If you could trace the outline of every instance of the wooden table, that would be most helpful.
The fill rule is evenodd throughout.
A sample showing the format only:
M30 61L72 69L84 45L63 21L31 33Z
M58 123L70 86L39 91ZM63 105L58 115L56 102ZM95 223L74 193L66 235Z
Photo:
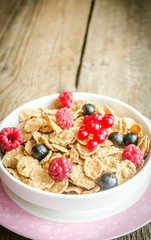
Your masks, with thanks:
M91 92L98 93L115 97L131 105L137 109L143 114L151 118L151 40L151 1L147 0L143 1L131 0L10 0L0 0L0 99L1 119L17 107L33 99L65 90ZM131 234L120 238L121 240L128 239L151 239L151 223ZM15 240L20 239L27 239L0 227L0 239L3 240L11 239Z

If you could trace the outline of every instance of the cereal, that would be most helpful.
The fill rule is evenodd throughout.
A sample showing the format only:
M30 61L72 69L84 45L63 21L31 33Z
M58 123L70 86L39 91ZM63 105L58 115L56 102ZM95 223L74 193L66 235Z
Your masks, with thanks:
M121 162L120 167L119 166L117 173L116 171L116 176L118 180L118 185L119 185L127 181L136 175L137 172L136 167L132 162L128 160L125 160Z
M104 172L111 172L116 173L114 172L118 171L120 165L119 161L114 158L115 157L109 156L107 156L102 158L99 160L103 163L104 167Z
M67 146L65 145L73 143L76 141L74 132L73 132L70 130L66 130L62 131L62 132L58 134L55 132L51 133L49 136L49 141L52 143L58 144L63 146Z
M73 145L70 151L70 159L72 163L75 163L80 165L84 165L84 162L80 157L78 152L74 146Z
M122 132L122 134L126 134L131 131L133 132L131 129L132 126L136 123L134 119L126 117L122 117L121 119L120 117L120 122L122 126L122 130L121 128Z
M90 190L86 190L82 192L82 194L86 194L95 193L100 191L100 188L97 184L97 186Z
M131 126L131 132L135 133L138 137L141 137L142 135L142 126L138 124L135 124Z
M54 193L63 193L67 188L69 183L68 178L67 180L60 182L56 182L52 185L53 186L48 189L45 189L45 191L48 191Z
M41 167L38 160L37 160L30 156L24 156L20 158L17 163L17 169L19 173L20 174L25 177L28 177L29 178L32 171L36 168Z
M18 169L6 168L9 173L11 174L17 179L21 181L21 178L17 170Z
M28 120L34 117L41 117L41 109L25 109L21 110L19 114L19 118L20 122L23 122Z
M46 156L46 157L41 160L40 163L42 165L48 161L49 161L49 160L52 155L52 151L50 150Z
M90 190L88 189L92 189L96 185L95 181L94 181L85 175L83 167L79 165L73 165L72 172L70 176L70 181L77 186Z
M47 121L48 125L57 133L60 133L62 130L57 123L56 123L52 120L51 116L44 114L42 114L42 118Z
M145 136L141 136L138 140L138 145L137 145L142 151L145 158L147 156L149 152L150 143L150 139L146 134Z
M54 149L50 143L49 142L46 136L42 135L41 140L42 138L42 143L45 144L48 149L53 150L54 150Z
M34 139L31 139L30 141L29 139L25 145L25 151L28 153L26 154L32 155L32 148L35 144L36 143Z
M32 169L32 170L30 174L30 179L33 180L33 181L38 183L39 187L43 189L52 187L54 183L54 180L47 174L49 173L45 171L42 167L40 167L36 168Z
M68 149L64 147L57 144L51 144L51 145L54 150L52 151L58 151L66 153L68 153Z
M33 138L37 144L41 144L42 142L42 134L40 132L36 131L35 130L32 134Z
M122 159L122 155L124 148L124 143L120 146L116 146L107 138L92 151L88 150L87 145L88 140L93 138L93 134L89 134L88 138L82 141L78 139L79 128L84 125L83 120L83 105L90 102L86 100L75 100L75 104L69 107L75 117L72 126L67 129L61 129L56 120L55 115L59 108L58 103L58 99L54 99L49 109L35 108L37 109L24 109L20 111L19 116L20 122L17 127L22 131L23 137L23 141L21 145L11 151L6 151L2 159L2 163L10 174L20 181L32 187L45 191L61 194L88 194L100 192L99 179L104 173L114 173L118 180L118 185L122 184L136 175L144 167L145 159L149 152L150 146L150 138L146 135L144 135L142 126L133 119L129 117L121 116L113 109L106 105L103 107L93 103L91 103L94 107L96 112L101 113L103 117L106 114L112 114L114 117L114 123L111 127L106 129L108 135L113 132L118 132L124 136L128 133L132 132L136 134L138 138L137 146L142 150L144 158L140 164L136 167L131 161ZM62 157L68 158L73 163L72 172L67 180L58 182L53 180L48 173L49 165L54 158L59 158ZM40 162L32 156L32 147L36 144L44 144L48 149L48 153Z
M42 119L40 118L32 118L34 119L29 119L26 123L24 127L24 130L27 132L32 132L37 131L42 127L43 123Z
M84 171L86 175L87 176L95 180L96 179L101 175L104 169L104 167L101 161L96 157L90 158L90 157L86 159L84 166Z
M86 157L91 155L95 153L97 151L97 147L94 151L89 151L86 146L80 145L82 144L77 143L77 149L80 155L82 155Z
M23 135L23 142L26 142L32 138L32 133L31 132L27 133L24 128L26 123L27 122L21 122L18 126L17 124L17 129L18 127L21 131Z
M112 146L107 147L109 146L105 147L102 147L104 148L100 147L98 148L95 154L95 156L97 156L99 158L114 154L114 153L118 153L119 152L119 148Z
M19 157L25 155L23 154L24 148L21 144L20 146L15 149L14 149L11 151L6 152L2 159L2 162L3 164L6 168L10 168L15 169L18 161L16 157L17 156L19 155Z
M65 191L65 193L76 194L74 193L81 194L83 190L84 189L76 186L68 186Z

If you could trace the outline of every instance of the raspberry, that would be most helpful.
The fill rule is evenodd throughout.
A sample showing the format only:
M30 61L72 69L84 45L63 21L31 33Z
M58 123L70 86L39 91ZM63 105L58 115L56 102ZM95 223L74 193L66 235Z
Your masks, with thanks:
M70 108L73 104L74 106L74 100L72 92L67 91L60 93L60 94L58 98L58 104L60 108L64 108L65 107Z
M0 135L0 146L1 146L6 150L12 150L16 148L21 144L23 139L23 135L21 131L17 128L13 127L11 128L3 128L5 129L1 130Z
M61 108L61 109L57 111L55 116L56 118L56 120L59 126L63 129L67 129L72 126L74 117L72 111L70 109L66 108Z
M52 159L51 163L49 164L48 173L51 177L53 180L58 181L63 181L69 178L69 177L72 172L72 166L73 166L72 162L70 162L67 158L63 157L60 157Z
M122 155L123 160L129 160L135 164L135 166L136 166L140 165L143 159L143 152L137 147L133 144L128 145L127 147L125 147L123 152Z

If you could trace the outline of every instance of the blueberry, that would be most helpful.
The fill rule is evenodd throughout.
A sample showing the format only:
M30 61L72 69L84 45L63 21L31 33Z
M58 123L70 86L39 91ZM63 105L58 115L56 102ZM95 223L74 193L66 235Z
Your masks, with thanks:
M47 147L43 144L35 144L32 148L32 156L38 160L39 161L40 161L47 155L49 151Z
M106 173L104 174L103 174L99 180L98 185L99 183L99 185L102 190L106 190L117 186L118 185L118 181L116 176L112 173Z
M127 146L131 144L137 145L138 141L138 138L136 134L132 132L129 133L124 136L124 145Z
M91 104L85 104L83 107L83 113L84 117L86 115L91 115L96 111L94 106Z
M109 136L108 138L113 144L118 146L122 145L123 141L123 136L121 135L117 132L112 132Z

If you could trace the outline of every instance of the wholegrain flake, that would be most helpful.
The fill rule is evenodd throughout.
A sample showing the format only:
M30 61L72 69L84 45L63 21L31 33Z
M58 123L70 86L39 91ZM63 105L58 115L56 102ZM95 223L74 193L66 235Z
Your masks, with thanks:
M85 162L84 167L84 171L86 175L87 176L95 180L99 177L100 177L103 172L104 168L104 166L100 160L96 157L90 158L92 157L90 157L86 159Z
M60 182L56 182L49 188L43 190L48 191L54 193L61 193L65 192L65 191L67 188L69 183L68 178L67 180Z
M68 186L65 191L65 193L72 194L76 194L74 193L78 194L81 194L83 190L84 189L73 185L72 186Z
M95 193L100 191L100 188L97 184L97 186L90 190L86 190L82 192L82 194L86 194Z
M10 174L17 179L30 186L45 191L61 194L89 194L101 191L98 182L99 178L105 173L114 173L118 180L118 185L122 184L136 175L144 166L150 147L150 138L144 134L142 126L133 119L129 117L119 115L117 111L106 105L104 106L100 106L84 99L80 100L75 100L73 105L70 108L74 116L72 127L68 129L62 129L56 121L55 114L59 108L58 103L58 99L55 99L50 105L49 109L38 108L34 109L24 109L19 112L19 123L17 127L22 131L23 137L23 141L21 145L12 151L6 151L2 159L2 163ZM137 168L131 161L122 159L122 156L124 145L118 147L113 145L113 144L108 138L93 151L89 151L87 147L88 140L92 138L94 134L89 134L89 137L83 141L78 139L78 133L79 129L83 124L83 105L89 103L94 105L96 112L102 113L102 117L106 114L112 114L114 117L114 122L113 126L107 129L106 128L108 135L113 132L118 132L123 135L132 132L136 134L138 138L137 146L143 151L144 159ZM48 173L49 166L54 158L58 158L63 156L73 163L72 172L68 179L60 182L54 181ZM32 147L36 144L44 144L48 149L47 155L40 161L32 157Z
M86 176L84 170L83 166L77 165L73 165L72 172L70 176L70 180L72 184L73 183L74 185L90 190L88 189L92 189L96 185L95 181Z
M118 180L118 183L119 185L127 181L133 177L137 174L136 166L130 161L129 160L125 160L121 162L119 167L116 172L116 176Z
M2 160L3 165L7 168L10 168L15 169L17 165L18 160L17 160L16 156L20 156L18 157L24 156L23 150L24 152L24 148L21 144L18 148L14 149L11 151L7 151L3 157Z
M24 127L24 130L27 132L32 132L37 131L42 127L43 123L43 122L42 118L31 118L33 119L29 119L26 123Z

